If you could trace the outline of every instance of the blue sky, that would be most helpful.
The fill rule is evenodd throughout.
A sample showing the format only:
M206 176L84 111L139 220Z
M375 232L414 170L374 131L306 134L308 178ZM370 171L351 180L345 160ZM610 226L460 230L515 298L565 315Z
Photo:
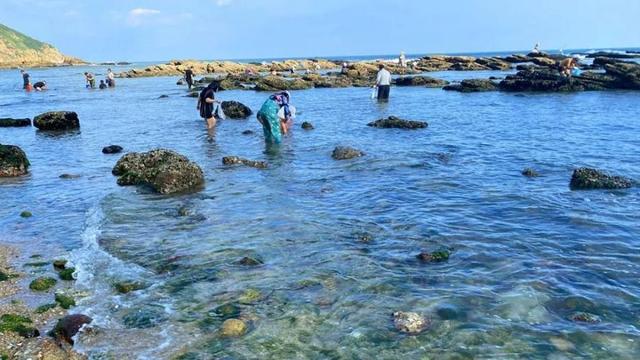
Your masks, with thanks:
M538 41L547 49L627 47L640 47L640 0L584 0L578 1L538 0L462 0L439 2L423 0L129 0L0 0L0 22L38 39L52 44L68 54L95 61L120 60L164 60L182 58L211 59L318 56L411 53L442 53L517 50L528 50Z

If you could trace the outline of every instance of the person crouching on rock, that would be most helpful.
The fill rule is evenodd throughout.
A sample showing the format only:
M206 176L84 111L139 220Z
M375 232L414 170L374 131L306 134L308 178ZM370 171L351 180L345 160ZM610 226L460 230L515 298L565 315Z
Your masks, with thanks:
M574 58L566 58L561 61L559 67L560 65L560 70L562 75L567 77L571 77L572 74L572 70L577 67L578 61L578 59Z
M290 99L290 94L286 91L282 91L273 94L264 102L260 110L257 114L257 119L263 127L263 131L266 143L279 144L282 139L282 134L287 132L283 128L283 121L285 124L292 119L289 103ZM279 113L282 109L282 118L284 121L281 120Z
M216 120L214 114L214 104L218 102L215 98L215 93L219 88L219 81L213 81L204 89L201 92L198 99L197 108L200 112L200 116L206 120L207 124L207 129L213 129L216 124Z
M47 90L47 86L46 81L37 81L33 86L33 87L35 91L42 91Z

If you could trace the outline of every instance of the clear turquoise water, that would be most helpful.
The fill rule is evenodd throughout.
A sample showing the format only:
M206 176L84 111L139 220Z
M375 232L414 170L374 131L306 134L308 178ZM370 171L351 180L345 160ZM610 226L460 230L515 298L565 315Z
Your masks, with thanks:
M31 117L48 110L74 110L80 115L81 132L55 136L39 133L32 128L0 129L0 142L20 145L32 162L31 175L15 180L0 179L0 240L21 247L25 257L34 253L68 256L78 268L77 288L86 293L75 310L93 316L98 331L81 337L76 346L96 358L170 358L186 352L193 358L265 359L528 358L563 359L567 358L632 359L640 357L640 283L639 276L640 195L639 190L570 192L568 184L573 167L592 166L639 179L640 92L597 92L573 94L462 94L423 88L393 88L391 103L381 106L369 100L370 89L322 89L293 92L292 101L300 113L296 123L311 121L317 129L306 133L297 127L277 151L266 152L256 119L222 121L211 142L195 109L195 101L175 85L175 78L119 79L115 90L85 91L81 68L31 70L32 80L47 79L52 91L23 94L17 71L0 71L0 117ZM110 144L120 144L128 151L145 151L159 146L174 149L200 164L206 174L206 188L197 194L161 197L132 187L119 188L110 172L119 156L102 155L101 148ZM221 339L216 333L223 319L215 309L230 302L237 305L243 318L250 320L250 332L239 339ZM419 336L405 336L394 331L390 314L396 310L421 312L432 319L433 327ZM407 131L368 128L365 123L389 115L430 122L427 130ZM220 161L227 154L268 161L270 169L225 168ZM422 264L415 260L416 253L445 246L453 250L448 263ZM267 93L231 91L219 94L220 99L241 101L257 111ZM368 153L366 157L338 163L329 157L335 145L351 145ZM148 288L122 296L115 293L111 284L122 279L144 282ZM588 311L603 319L599 324L578 324L567 319L575 311ZM452 80L503 73L432 73ZM246 255L259 257L265 264L251 268L236 264ZM250 304L241 304L243 292L258 289L262 298ZM519 175L524 167L535 167L543 176L532 180ZM64 172L82 176L76 180L59 179ZM23 209L35 214L30 220L18 217ZM359 241L362 233L371 234L372 242ZM180 207L188 210L188 216L178 216ZM257 135L240 135L249 128Z

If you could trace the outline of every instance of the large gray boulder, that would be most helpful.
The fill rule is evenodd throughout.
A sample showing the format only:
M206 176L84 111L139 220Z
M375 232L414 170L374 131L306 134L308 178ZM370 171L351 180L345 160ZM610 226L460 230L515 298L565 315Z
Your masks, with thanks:
M0 144L0 177L12 177L24 175L28 172L28 168L30 164L24 151L17 146Z
M143 153L130 153L123 156L116 164L112 171L113 175L119 176L117 183L122 186L133 185L145 185L150 187L157 192L163 194L169 194L196 190L205 183L203 171L198 165L182 155L170 150L164 149L156 149L151 151Z
M35 127L41 130L48 131L52 130L54 131L78 129L80 125L77 113L66 111L58 111L54 112L49 112L41 114L35 117L33 122Z

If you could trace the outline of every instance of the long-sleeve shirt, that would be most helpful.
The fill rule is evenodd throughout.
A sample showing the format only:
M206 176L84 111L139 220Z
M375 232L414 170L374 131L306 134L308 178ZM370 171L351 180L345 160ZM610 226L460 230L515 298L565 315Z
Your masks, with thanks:
M382 69L378 72L377 76L376 85L380 86L391 85L391 74L388 70L384 69Z

